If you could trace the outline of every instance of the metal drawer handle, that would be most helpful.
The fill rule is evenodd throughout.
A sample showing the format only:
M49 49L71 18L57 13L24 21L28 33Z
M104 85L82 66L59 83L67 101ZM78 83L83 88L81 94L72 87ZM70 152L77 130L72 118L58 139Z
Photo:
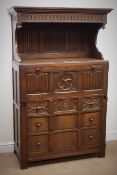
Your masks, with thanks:
M39 142L37 142L37 146L40 146L42 144Z
M92 134L90 137L89 135L89 139L92 140L93 138Z
M94 64L91 68L92 72L93 71L97 68L96 67Z
M38 68L36 68L36 73L39 73L40 69Z
M36 124L37 127L40 127L41 125L40 121L39 123L38 121Z
M31 109L38 110L42 109L42 107L28 107Z
M89 118L89 121L92 121L90 122L94 121L94 118Z

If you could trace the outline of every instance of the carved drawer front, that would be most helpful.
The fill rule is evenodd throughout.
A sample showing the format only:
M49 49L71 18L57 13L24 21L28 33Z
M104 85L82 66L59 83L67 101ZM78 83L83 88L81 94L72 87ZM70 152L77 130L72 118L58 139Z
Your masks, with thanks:
M103 67L102 66L98 66L94 65L90 67L89 70L84 70L82 76L82 86L83 90L88 90L99 89L103 89L103 80L104 76L103 73L104 75L103 71Z
M63 116L59 116L53 117L52 121L53 119L53 124L52 129L55 130L70 129L79 127L78 126L78 116L76 115L67 115Z
M85 112L96 111L100 111L101 109L101 104L102 102L101 97L95 96L91 96L93 97L86 97L82 98L81 103L81 110Z
M27 111L28 117L34 117L45 116L49 114L49 101L35 101L37 102L33 101L29 101L27 104Z
M62 113L74 113L78 111L78 98L65 98L63 99L58 99L53 101L54 110L53 108L54 112L55 113L57 114Z
M82 127L86 127L95 126L99 126L100 117L100 113L98 112L96 113L87 113L81 114L81 119Z
M40 135L38 136L30 136L28 139L28 151L29 153L42 152L47 152L48 150L48 135Z
M48 131L48 118L32 118L28 119L28 131L29 133L40 132L44 132Z
M54 133L52 136L52 140L53 150L69 149L76 148L78 143L78 133L75 131L71 131L73 132L68 132Z
M78 90L78 85L79 81L78 79L79 75L78 72L56 72L58 73L54 73L54 90L57 91L67 91Z
M82 132L82 138L84 147L86 145L94 145L99 144L100 140L100 133L99 129L84 129Z

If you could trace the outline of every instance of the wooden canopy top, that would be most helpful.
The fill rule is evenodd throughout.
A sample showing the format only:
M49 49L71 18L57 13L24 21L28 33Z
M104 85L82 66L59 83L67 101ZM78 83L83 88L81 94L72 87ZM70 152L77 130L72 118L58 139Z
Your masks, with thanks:
M51 23L55 22L59 22L70 23L68 22L77 23L83 22L90 23L100 23L103 25L105 25L107 21L107 14L113 10L109 8L71 8L55 8L35 7L22 7L14 6L8 10L9 13L12 17L12 21L16 21L16 23L33 22L51 22Z

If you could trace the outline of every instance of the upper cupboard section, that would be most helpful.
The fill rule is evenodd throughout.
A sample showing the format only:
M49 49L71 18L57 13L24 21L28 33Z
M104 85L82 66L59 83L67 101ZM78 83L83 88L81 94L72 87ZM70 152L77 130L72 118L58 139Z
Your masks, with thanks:
M14 7L8 10L11 17L12 22L13 44L13 59L19 62L21 62L24 58L29 59L29 58L34 59L35 57L40 58L48 58L57 57L65 59L67 57L72 58L76 57L77 58L81 58L88 57L92 58L103 59L101 54L96 47L96 41L98 32L100 28L104 28L107 22L107 14L113 9L102 9L92 8L86 9L80 8L41 8L33 7L35 8L25 7Z
M67 57L94 57L93 50L95 51L95 40L97 31L100 27L100 24L81 24L83 23L75 24L67 24L59 23L55 24L45 23L41 24L36 23L30 24L32 23L24 23L21 28L17 30L16 34L18 45L18 53L21 54L33 54L37 53L42 55L40 56L43 57L45 53L51 54L49 55L45 55L51 58L51 55L57 53L62 54L62 53L66 54ZM69 54L71 53L72 55Z

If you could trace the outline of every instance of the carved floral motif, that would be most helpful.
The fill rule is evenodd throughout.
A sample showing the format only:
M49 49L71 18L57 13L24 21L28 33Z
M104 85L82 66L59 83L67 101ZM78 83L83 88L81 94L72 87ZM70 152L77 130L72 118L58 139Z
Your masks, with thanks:
M38 103L32 102L28 104L28 114L29 116L33 116L41 114L47 114L48 112L48 102L40 102Z
M64 112L73 111L77 111L77 99L58 99L60 100L55 100L54 105L54 112Z
M101 98L99 97L85 97L87 98L83 98L82 103L82 110L85 111L91 111L100 110L101 106Z
M69 73L64 73L60 75L58 79L58 85L59 89L64 90L68 90L72 89L73 85L73 76Z

